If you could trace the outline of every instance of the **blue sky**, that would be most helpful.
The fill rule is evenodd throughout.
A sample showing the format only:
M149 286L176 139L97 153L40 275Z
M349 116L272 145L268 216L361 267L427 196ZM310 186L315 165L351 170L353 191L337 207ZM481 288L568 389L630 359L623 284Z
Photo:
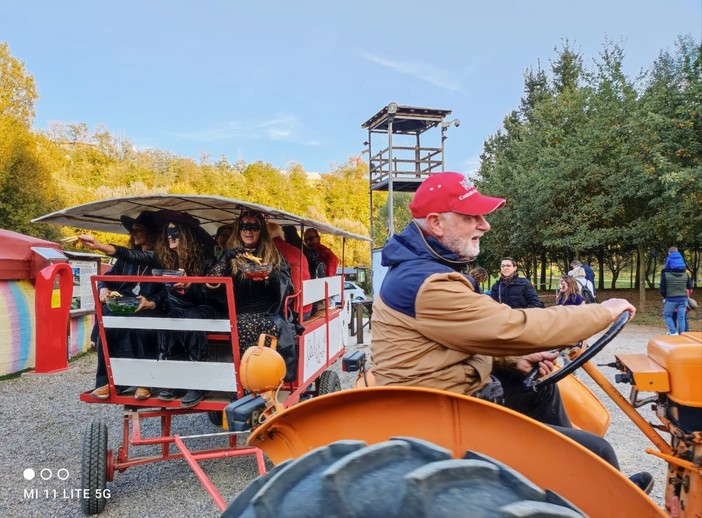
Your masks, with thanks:
M182 0L62 1L5 1L0 4L0 38L35 78L40 96L36 109L35 129L46 129L49 121L86 122L92 130L100 124L114 135L128 137L137 148L153 147L198 159L203 152L214 160L225 154L231 162L263 160L283 169L297 162L307 171L324 172L361 153L367 134L360 125L390 102L449 110L462 124L447 131L446 169L467 172L474 170L485 139L499 128L504 116L518 105L523 89L523 70L554 58L554 49L567 39L590 66L608 39L624 46L626 71L631 77L650 65L662 49L673 50L677 36L690 33L698 42L702 36L702 0L601 0L570 2L563 0L482 1L354 0L186 1ZM428 145L435 145L427 132Z

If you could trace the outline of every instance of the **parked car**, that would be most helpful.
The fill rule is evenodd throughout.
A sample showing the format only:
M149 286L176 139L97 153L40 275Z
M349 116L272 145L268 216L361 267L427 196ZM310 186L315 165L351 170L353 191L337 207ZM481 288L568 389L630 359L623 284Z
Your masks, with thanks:
M344 293L345 298L350 298L351 301L359 300L363 300L368 298L364 290L357 284L353 282L349 281L344 281ZM331 301L338 306L340 303L340 296L334 296Z
M364 299L368 298L366 294L362 288L358 284L348 281L344 281L344 293L351 293L351 300L355 300Z

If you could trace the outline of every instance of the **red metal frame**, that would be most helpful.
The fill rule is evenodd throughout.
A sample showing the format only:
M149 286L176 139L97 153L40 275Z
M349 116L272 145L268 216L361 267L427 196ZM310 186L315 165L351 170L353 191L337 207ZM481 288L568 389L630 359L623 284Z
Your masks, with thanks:
M107 399L92 398L90 390L80 394L80 400L91 404L115 404L124 406L122 444L115 455L111 449L107 453L107 481L113 481L115 472L122 472L131 467L181 458L186 461L220 510L224 510L227 504L197 462L205 460L248 455L255 455L259 474L264 474L266 469L262 451L256 447L238 446L236 438L241 432L223 432L198 436L180 436L171 432L171 424L174 416L212 411L222 412L230 401L204 400L192 408L181 408L179 400L162 401L155 397L137 401L133 396L120 395L116 392L103 320L102 304L96 304L96 314L111 393ZM239 373L240 357L236 321L236 311L233 290L233 283L231 277L181 277L177 281L196 283L224 283L227 295L230 329L230 333L208 333L208 340L230 341L237 384L237 398L243 398L244 392ZM308 379L300 382L304 372L304 361L298 361L297 381L285 383L282 389L289 393L281 403L285 408L298 402L303 394L310 393L308 386L317 380L323 371L338 360L345 352L343 345L338 353ZM190 450L183 441L219 435L228 439L228 446L216 449ZM311 321L305 330L309 332L317 329L334 318L339 318L341 309L329 307L328 287L325 287L324 317ZM144 276L122 276L96 275L91 278L94 299L99 301L97 281L144 282ZM160 433L153 437L141 437L141 420L160 418ZM151 446L161 444L160 455L142 456L130 456L130 446ZM298 357L304 359L304 335L298 338ZM151 277L148 282L173 282L173 278ZM302 306L301 290L290 297L298 299L296 305ZM329 354L329 328L326 332L327 358ZM171 452L172 443L179 452Z

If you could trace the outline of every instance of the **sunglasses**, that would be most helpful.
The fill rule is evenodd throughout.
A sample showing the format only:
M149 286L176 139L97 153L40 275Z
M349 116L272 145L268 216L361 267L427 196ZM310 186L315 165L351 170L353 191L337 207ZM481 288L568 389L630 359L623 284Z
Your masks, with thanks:
M181 230L180 227L176 226L177 227L168 227L167 230L167 239L176 241L175 240L179 239Z
M257 223L242 223L240 227L240 231L245 231L260 232L261 230L261 226Z

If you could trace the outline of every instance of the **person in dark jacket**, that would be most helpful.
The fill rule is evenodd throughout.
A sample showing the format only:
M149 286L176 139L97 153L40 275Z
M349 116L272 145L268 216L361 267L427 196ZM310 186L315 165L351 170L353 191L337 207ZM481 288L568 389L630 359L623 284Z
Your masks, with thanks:
M120 358L156 358L157 351L152 345L154 341L147 330L127 329L106 329L108 351L111 357ZM158 237L158 226L155 221L153 211L144 211L135 218L123 215L120 220L129 233L129 249L150 254ZM116 292L123 296L151 296L161 287L157 284L145 282L121 282L99 281L98 286L99 302L103 304L102 315L111 315L110 311L105 303L110 293ZM96 387L91 396L100 399L107 399L110 395L106 365L96 322L94 331L97 354ZM106 275L151 276L151 266L134 264L123 259L118 259ZM147 399L150 395L149 389L144 387L135 387L135 399ZM102 250L100 244L91 236L87 236L93 239L80 239L88 248Z
M514 309L535 308L543 308L544 304L539 299L534 287L528 279L519 276L517 272L518 268L517 261L510 257L504 257L501 261L501 275L499 280L495 282L491 290L490 296L497 302L505 304Z
M285 310L286 298L294 292L289 265L277 248L268 229L264 214L253 210L245 210L234 225L235 229L227 244L228 251L206 275L213 276L231 276L233 280L239 348L241 356L250 347L256 345L261 334L268 334L278 337L277 349L286 361L286 382L294 379L297 373L297 335L302 333L303 329L299 326L296 315L289 303L287 318ZM258 260L272 267L266 277L253 276L245 271L247 265Z
M339 259L333 251L329 247L322 245L320 240L321 238L317 229L313 228L307 228L304 233L304 244L315 251L319 259L320 263L324 265L324 273L317 272L316 278L323 277L331 277L337 275L337 270Z
M153 262L168 270L182 270L186 276L204 276L214 263L214 241L200 225L199 220L185 213L168 210L159 210L154 217L163 224L162 237L158 244ZM144 296L139 308L156 309L166 317L189 319L193 318L208 319L219 318L224 310L209 295L209 291L204 284L183 282L177 282L172 284L161 284L161 290L149 300ZM206 331L177 330L158 330L159 360L172 360L209 361ZM188 408L196 405L208 395L208 391L191 389L181 399L181 406ZM178 395L176 391L168 389L160 391L158 398L164 401L174 400Z
M668 335L676 335L686 330L686 313L688 297L688 290L692 288L690 279L686 272L686 266L682 256L676 247L671 247L663 269L661 272L660 285L660 292L664 299L663 317L668 329ZM673 320L673 314L677 311L677 319Z

